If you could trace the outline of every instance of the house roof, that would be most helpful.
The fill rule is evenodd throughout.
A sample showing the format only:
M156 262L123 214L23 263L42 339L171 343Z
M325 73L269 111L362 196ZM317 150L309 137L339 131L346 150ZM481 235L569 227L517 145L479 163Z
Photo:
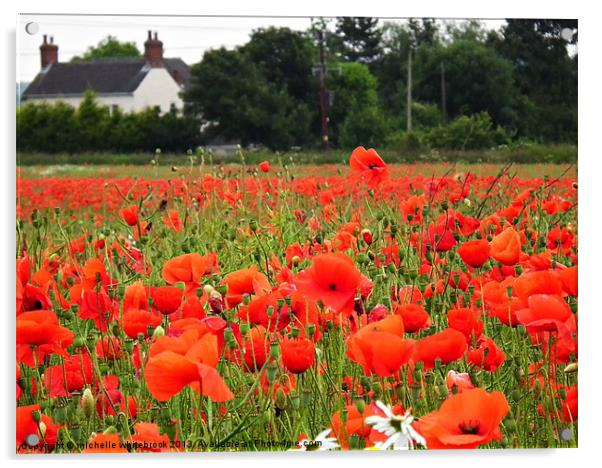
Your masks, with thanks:
M129 94L135 91L151 68L143 58L105 58L84 62L54 63L41 71L23 93L23 99L30 97L54 95L58 96L83 94L88 90L92 90L99 94ZM188 65L178 58L165 58L164 63L165 68L179 84L187 85L190 73Z

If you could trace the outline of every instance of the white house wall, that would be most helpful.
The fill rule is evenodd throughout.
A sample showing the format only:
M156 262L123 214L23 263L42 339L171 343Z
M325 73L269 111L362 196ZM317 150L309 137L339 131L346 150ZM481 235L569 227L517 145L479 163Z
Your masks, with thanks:
M159 106L162 112L168 112L173 104L180 110L183 106L183 102L179 95L181 91L180 87L165 68L152 68L147 74L134 93L133 100L135 109L140 110L148 107Z
M162 113L168 112L173 102L178 109L183 109L183 102L179 95L181 88L174 80L166 69L162 68L152 68L132 95L96 95L97 102L103 105L109 106L118 105L123 112L139 111L149 107L159 106ZM44 102L53 103L61 101L76 107L82 102L83 96L71 96L67 97L28 98L26 102Z

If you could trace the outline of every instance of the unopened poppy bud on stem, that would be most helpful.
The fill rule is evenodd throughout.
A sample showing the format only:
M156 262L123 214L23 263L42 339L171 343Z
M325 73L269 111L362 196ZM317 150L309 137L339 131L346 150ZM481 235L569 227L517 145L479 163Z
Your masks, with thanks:
M361 231L361 236L364 241L367 245L371 245L373 241L373 236L370 230L366 228Z
M86 388L83 393L81 401L81 406L85 417L88 419L91 417L94 411L95 403L95 399L90 388Z

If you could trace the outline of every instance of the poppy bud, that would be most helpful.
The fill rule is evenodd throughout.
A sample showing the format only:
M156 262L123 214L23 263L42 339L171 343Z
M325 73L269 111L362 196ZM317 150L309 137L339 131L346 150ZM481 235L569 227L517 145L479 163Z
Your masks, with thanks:
M511 433L515 432L516 428L517 428L516 421L516 420L512 418L508 418L504 423L504 426L507 431L507 432Z
M364 412L366 404L364 400L363 400L360 399L355 401L355 406L359 413L362 414Z
M39 411L33 411L32 413L32 417L35 422L38 423L41 421L41 412Z
M361 231L361 236L363 240L367 245L371 245L373 241L373 236L370 230L366 228Z
M578 363L574 362L575 363L570 363L565 367L564 372L565 373L569 374L572 373L577 372L578 368Z
M266 377L269 383L271 383L275 381L277 375L278 367L278 366L275 361L270 361L266 367Z
M242 295L242 301L244 305L248 305L250 302L250 298L251 300L250 294L246 293Z
M163 327L161 326L157 326L154 331L152 335L152 337L156 339L165 335L165 331Z
M86 418L89 419L92 415L94 411L95 399L90 388L86 388L83 393L81 400L81 407Z
M270 343L270 356L276 358L278 358L279 357L280 347L279 343L276 341Z
M279 387L276 392L275 397L275 405L278 409L282 410L286 409L287 403L287 397L282 387Z
M308 336L313 337L316 331L316 326L313 324L309 324L307 327L307 332Z
M300 408L301 404L301 400L297 393L295 391L291 391L290 394L290 398L292 406L295 410L298 410Z

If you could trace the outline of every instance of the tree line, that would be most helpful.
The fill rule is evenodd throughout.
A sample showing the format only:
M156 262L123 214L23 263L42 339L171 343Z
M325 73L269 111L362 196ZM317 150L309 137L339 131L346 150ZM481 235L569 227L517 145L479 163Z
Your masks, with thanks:
M191 81L183 95L185 107L182 113L174 112L161 116L155 109L136 114L110 113L89 98L77 109L69 110L63 105L25 105L18 112L18 146L45 151L82 151L94 142L113 150L181 150L217 141L262 145L274 150L286 150L292 147L310 148L320 146L320 57L324 57L329 143L331 147L378 146L467 149L487 148L519 140L549 143L577 143L577 20L509 19L499 31L486 30L479 21L445 24L426 17L405 22L381 21L375 18L345 17L328 21L316 20L306 32L271 26L253 31L247 43L233 49L219 48L206 51L198 63L191 66ZM87 52L81 60L107 55L107 46L117 55L135 54L136 48L112 39ZM86 114L102 114L103 124L85 131ZM37 132L47 132L46 138L32 137ZM56 112L58 119L46 114Z

